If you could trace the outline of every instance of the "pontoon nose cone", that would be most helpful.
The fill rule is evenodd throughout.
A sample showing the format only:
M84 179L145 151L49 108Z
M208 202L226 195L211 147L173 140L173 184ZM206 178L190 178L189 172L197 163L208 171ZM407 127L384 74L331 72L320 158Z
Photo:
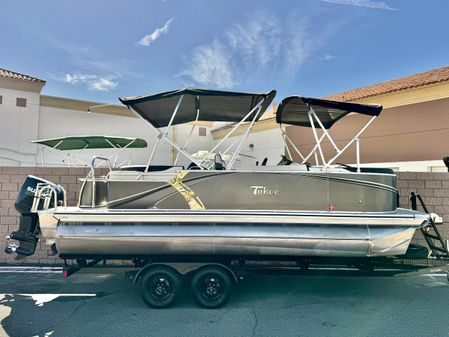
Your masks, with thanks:
M437 214L433 213L431 213L430 216L432 220L435 224L442 224L443 222L443 218Z

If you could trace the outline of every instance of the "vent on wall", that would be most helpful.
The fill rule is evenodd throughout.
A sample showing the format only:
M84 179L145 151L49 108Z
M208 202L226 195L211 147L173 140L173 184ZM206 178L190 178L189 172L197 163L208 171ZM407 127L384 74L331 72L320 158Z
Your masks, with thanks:
M26 107L27 102L26 98L16 98L16 106L19 107Z
M2 95L0 95L0 104L2 104Z
M204 127L199 127L199 136L206 136L206 128Z

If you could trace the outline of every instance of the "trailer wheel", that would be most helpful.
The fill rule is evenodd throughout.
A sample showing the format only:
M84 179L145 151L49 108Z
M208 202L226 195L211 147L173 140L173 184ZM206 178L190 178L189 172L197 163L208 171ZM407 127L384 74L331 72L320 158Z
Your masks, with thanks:
M227 303L231 295L233 283L230 273L219 266L210 266L199 269L194 275L191 280L191 288L192 294L196 302L202 307L211 309L221 307Z
M155 266L145 273L141 281L141 295L143 300L150 306L154 308L165 308L170 306L174 303L182 285L182 279L181 275L171 268L164 266Z

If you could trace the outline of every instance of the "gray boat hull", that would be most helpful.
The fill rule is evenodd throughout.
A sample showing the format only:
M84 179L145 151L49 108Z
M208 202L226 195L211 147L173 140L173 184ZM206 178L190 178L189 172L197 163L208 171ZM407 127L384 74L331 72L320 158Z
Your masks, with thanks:
M84 210L77 208L60 208L38 212L41 231L48 244L54 243L60 255L66 257L75 257L79 256L95 258L106 256L125 256L129 257L194 255L199 256L280 256L297 257L308 256L331 257L375 257L401 255L405 253L416 229L428 224L429 216L425 214L402 209L391 212L374 213L344 212L304 212L282 211L226 211L158 210L154 209L137 211L129 210Z
M181 183L193 191L206 209L243 210L267 210L265 209L323 211L328 210L366 212L375 212L394 211L397 206L396 178L394 174L358 173L345 172L340 169L335 172L316 172L304 170L295 170L287 165L282 172L281 166L272 171L267 168L261 168L257 170L203 171L194 170L188 172ZM95 201L92 200L92 181L87 181L81 191L80 206L85 208L98 207L106 207L112 209L190 209L181 192L170 184L180 171L169 172L147 173L116 171L103 180L97 179L95 183Z

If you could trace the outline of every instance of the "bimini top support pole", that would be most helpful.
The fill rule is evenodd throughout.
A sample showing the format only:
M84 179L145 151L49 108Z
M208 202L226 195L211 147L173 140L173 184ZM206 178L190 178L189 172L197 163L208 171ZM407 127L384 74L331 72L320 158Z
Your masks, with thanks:
M368 121L359 131L340 151L339 153L338 153L328 161L324 168L325 169L329 167L343 152L347 150L347 148L357 141L357 144L360 140L359 139L361 134L363 133L374 120L377 116L372 116ZM358 158L360 158L360 154L358 152L357 154ZM359 151L359 146L358 144L358 150L356 151Z
M294 143L288 136L285 130L283 129L281 124L279 124L281 132L282 137L284 141L285 147L286 145L286 150L288 154L290 159L292 159L292 155L288 146L288 144L290 144L298 155L300 156L303 161L305 158L304 156L297 147Z
M223 142L227 140L249 117L253 113L258 109L259 109L264 99L251 109L234 127L233 127L231 131L220 140L208 153L201 161L201 163L208 159L213 152L223 144Z
M150 166L155 154L159 144L161 138L164 137L168 142L168 136L170 128L177 113L184 97L182 94L179 98L166 130L165 133L163 133L152 125L152 126L158 133L157 139L149 158L144 172L148 172Z
M326 163L323 152L321 146L320 141L318 137L315 125L313 121L313 116L312 116L314 112L309 103L308 105L309 109L308 116L314 137L317 145L318 149L322 162L323 165L326 165Z
M232 157L228 165L228 169L232 168L237 158L238 154L239 154L244 143L248 137L251 130L258 116L262 109L261 105L264 99L262 99L257 106L258 108L256 113L248 126L244 136L242 138L240 142L237 147L237 148Z
M200 112L199 103L197 106L196 113L197 111L195 120L193 123L189 133L186 140L184 144L181 148L184 150L186 150L189 143L194 129L199 118ZM180 152L178 151L175 158L174 165L176 165L179 158ZM197 102L199 102L200 99L198 95L196 97Z

